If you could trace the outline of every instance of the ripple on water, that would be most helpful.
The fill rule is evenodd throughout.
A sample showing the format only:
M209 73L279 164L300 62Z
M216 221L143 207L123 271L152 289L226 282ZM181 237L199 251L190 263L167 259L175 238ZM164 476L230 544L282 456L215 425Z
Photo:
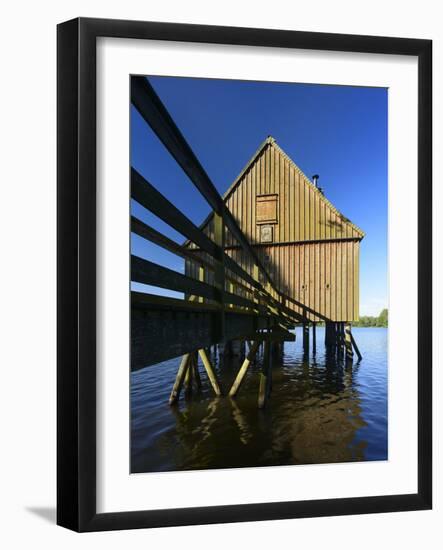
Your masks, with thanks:
M326 356L322 345L318 346L316 357L306 361L300 348L301 337L297 329L297 343L290 342L285 344L282 362L273 362L272 396L264 411L257 408L258 382L262 356L249 369L236 400L227 398L215 399L201 365L200 370L204 388L187 401L181 397L178 407L169 407L168 398L180 360L176 359L131 374L131 470L135 472L298 464L305 464L387 459L387 329L355 328L354 334L364 357L363 361L350 368ZM221 369L222 357L216 357L215 362L221 385L226 395L238 368L238 360L226 360ZM317 338L319 344L323 341L323 330L319 327Z

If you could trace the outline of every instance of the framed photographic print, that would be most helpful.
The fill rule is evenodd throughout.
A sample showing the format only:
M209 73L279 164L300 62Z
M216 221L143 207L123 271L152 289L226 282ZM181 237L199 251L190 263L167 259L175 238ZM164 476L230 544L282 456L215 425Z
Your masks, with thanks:
M432 42L427 40L81 18L58 25L58 524L77 531L89 531L429 509L432 505L432 289L432 147Z

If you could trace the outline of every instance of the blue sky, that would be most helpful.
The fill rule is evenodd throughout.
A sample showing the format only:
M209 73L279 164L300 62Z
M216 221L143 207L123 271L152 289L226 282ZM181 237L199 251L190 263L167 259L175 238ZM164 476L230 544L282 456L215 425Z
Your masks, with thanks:
M278 83L163 77L149 77L150 81L220 193L224 193L265 138L270 134L308 177L320 173L319 184L331 202L366 233L361 245L360 282L360 315L377 315L387 304L387 89L286 83ZM210 211L208 205L167 152L135 109L131 106L131 162L134 167L198 225ZM132 234L132 252L178 271L183 271L183 260ZM179 243L184 238L133 201L132 213L168 235ZM169 295L173 293L133 284L133 288Z

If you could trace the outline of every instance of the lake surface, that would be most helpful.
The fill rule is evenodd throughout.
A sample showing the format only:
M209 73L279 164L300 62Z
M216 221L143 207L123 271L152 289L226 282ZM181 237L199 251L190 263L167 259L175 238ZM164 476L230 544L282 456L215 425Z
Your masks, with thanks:
M301 328L296 330L297 341L284 343L283 357L273 361L272 393L265 408L261 410L257 407L259 376L262 358L262 352L250 367L235 400L227 397L215 398L201 363L199 367L203 389L198 393L194 392L191 399L185 400L183 391L177 406L169 407L168 400L180 360L176 359L135 372L131 376L131 472L145 472L343 462L387 459L387 328L353 328L353 333L363 357L362 361L349 366L333 357L327 355L324 345L324 328L318 327L317 332L317 354L313 356L312 351L307 359L303 357ZM211 354L222 390L227 395L241 362L241 358Z

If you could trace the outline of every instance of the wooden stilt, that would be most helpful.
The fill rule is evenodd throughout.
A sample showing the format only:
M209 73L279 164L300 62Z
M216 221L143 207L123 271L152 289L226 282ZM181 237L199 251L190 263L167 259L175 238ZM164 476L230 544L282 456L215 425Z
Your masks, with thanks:
M214 371L211 363L205 350L206 349L200 349L199 354L202 360L205 369L214 391L217 396L221 396L221 391Z
M305 354L309 353L309 325L304 323L303 326L303 350Z
M258 406L260 409L264 407L269 396L270 387L271 367L271 357L270 342L265 340L264 347L264 354L262 370L260 374L259 394L258 401Z
M176 377L176 378L169 400L170 405L174 404L178 400L180 393L188 367L190 362L191 354L185 354L182 358Z
M347 361L353 361L353 352L352 345L351 332L351 328L350 324L347 323L345 326L344 333L344 340L346 353L346 357Z
M312 341L313 355L317 354L316 353L316 323L313 323L312 328Z
M342 356L342 339L341 328L341 324L342 323L339 322L335 323L335 341L337 356L340 357Z
M193 357L191 357L189 361L187 370L186 371L184 383L185 387L185 399L189 399L190 398L192 394L193 372Z
M357 356L359 361L363 360L362 359L362 355L361 354L354 338L352 332L350 334L351 342Z
M235 379L229 392L229 397L234 397L236 394L250 365L254 359L258 348L261 341L257 340L251 346L248 354L240 368Z

